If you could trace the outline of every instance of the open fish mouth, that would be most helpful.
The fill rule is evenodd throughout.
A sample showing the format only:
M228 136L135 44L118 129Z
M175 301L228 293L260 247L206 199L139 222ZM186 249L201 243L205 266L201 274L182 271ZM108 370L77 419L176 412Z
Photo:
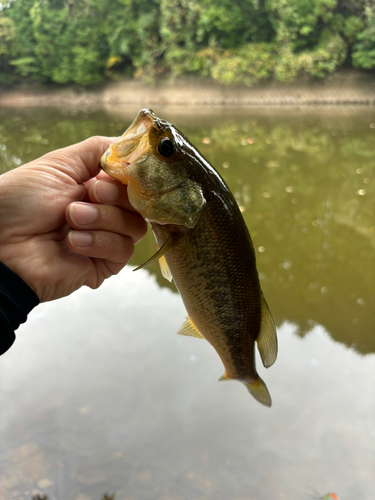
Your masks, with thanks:
M145 109L140 112L134 121L119 139L110 145L108 149L101 158L100 163L101 167L107 174L125 184L129 183L129 176L127 172L127 167L141 160L146 154L150 152L149 134L148 133L153 124L154 120L153 113Z

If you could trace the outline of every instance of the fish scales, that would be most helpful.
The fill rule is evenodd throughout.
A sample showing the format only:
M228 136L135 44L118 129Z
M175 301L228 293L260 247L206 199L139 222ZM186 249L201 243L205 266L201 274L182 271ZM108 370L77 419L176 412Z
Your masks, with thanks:
M230 192L225 193L233 211L233 218L237 220L237 224L228 224L227 209L223 209L221 199L218 203L210 188L204 191L208 206L203 212L195 228L183 239L167 252L165 256L177 287L180 292L189 315L200 332L214 347L223 361L227 374L230 378L247 379L254 379L256 375L254 356L254 342L258 336L261 314L258 278L255 267L255 254L245 224L238 224L238 217L243 220L236 203L232 198ZM168 226L152 225L160 247L170 235Z
M248 229L233 195L221 177L185 136L169 123L159 118L150 110L144 108L121 138L112 144L101 160L102 168L115 179L128 185L128 197L132 206L150 222L158 244L158 251L141 268L158 258L164 276L174 281L181 295L189 317L178 333L206 338L218 353L225 367L224 379L236 379L244 383L251 394L262 404L270 406L271 400L267 388L257 373L255 365L255 342L258 347L264 365L268 367L275 361L277 353L277 343L275 326L261 290L256 265L255 253Z

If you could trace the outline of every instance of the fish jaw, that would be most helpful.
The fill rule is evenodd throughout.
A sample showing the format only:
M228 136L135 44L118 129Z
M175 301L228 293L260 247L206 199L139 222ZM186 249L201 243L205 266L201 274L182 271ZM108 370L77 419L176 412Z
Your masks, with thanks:
M197 222L205 202L202 190L198 183L191 180L186 170L179 165L179 161L169 161L171 155L162 155L158 149L161 140L176 141L172 152L178 154L179 135L171 124L159 119L151 110L144 108L138 115L132 124L116 142L112 143L101 159L101 165L104 171L113 178L128 186L127 192L129 201L133 208L147 220L161 224L181 225L191 229Z
M134 121L119 139L110 145L108 149L101 158L100 165L105 172L113 178L128 186L130 178L128 167L140 161L148 155L151 151L151 147L149 141L149 131L153 124L154 120L154 115L152 111L147 109L142 109Z

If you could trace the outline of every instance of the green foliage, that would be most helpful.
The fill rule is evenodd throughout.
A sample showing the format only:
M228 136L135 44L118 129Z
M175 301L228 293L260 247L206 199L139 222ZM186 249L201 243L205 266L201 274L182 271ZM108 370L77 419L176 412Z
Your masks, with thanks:
M159 31L159 19L160 13L159 0L110 0L103 14L101 30L105 35L108 46L106 61L116 60L116 66L122 70L130 69L134 76L152 80L158 72L159 60L162 54Z
M36 74L39 72L39 68L36 65L36 61L35 57L27 56L26 57L22 57L17 59L11 60L10 63L11 65L16 67L17 72L22 76L27 76L32 74Z
M276 33L276 39L279 44L279 58L275 68L275 75L278 80L285 82L291 81L302 71L312 76L321 78L332 72L345 61L347 53L347 45L340 31L342 27L342 15L336 12L337 0L269 0L267 4ZM345 25L346 31L352 33L357 27L353 21L349 27Z
M344 24L342 28L342 32L345 37L348 41L349 43L353 43L357 38L360 33L363 29L363 21L358 17L354 16L350 16L349 18L343 20Z
M41 77L59 83L75 82L83 85L97 82L101 80L105 63L105 50L101 50L101 44L105 44L104 37L100 31L100 22L101 6L96 4L95 0L82 4L70 4L70 8L60 1L52 2L35 2L30 11L30 16L33 24L34 36L36 42L35 51L41 70Z
M11 55L13 51L13 45L16 38L16 27L12 19L7 17L0 12L0 56L5 55Z
M101 16L104 12L104 5L94 0L88 0L83 3L78 0L68 4L58 0L23 0L12 3L6 12L10 19L17 27L17 42L15 48L16 57L9 61L13 68L15 73L23 77L30 77L40 80L61 83L73 82L81 84L89 84L98 82L102 79L106 61L107 46L105 38L101 31Z
M14 24L13 20L7 17L0 11L0 83L4 83L6 84L13 83L14 79L12 76L10 67L9 66L9 59L13 56L17 35L15 23Z
M358 42L354 45L354 49L352 57L353 61L353 66L360 68L369 69L375 68L375 3L370 0L367 0L365 8L365 29L357 35Z
M252 43L231 51L225 51L213 67L211 73L212 77L219 82L227 85L232 84L238 84L242 83L249 86L262 79L268 78L272 73L276 60L276 54L273 45L265 43Z
M250 86L259 81L273 77L283 82L290 82L303 73L318 78L323 78L343 64L352 64L357 68L370 69L375 68L375 0L17 0L4 7L0 15L0 83L11 83L16 78L62 83L94 84L106 78L117 78L126 75L153 82L159 75L174 77L190 74L209 77L223 84L242 84Z
M270 56L264 55L262 42L268 42L274 35L272 27L266 15L263 7L255 0L219 0L161 0L160 7L161 14L160 31L163 50L163 58L164 66L173 77L192 72L205 76L209 75L224 83L252 83L257 80L261 72L268 76L268 67L267 62ZM265 68L260 70L255 69L248 71L246 67L257 65L262 57L265 61ZM232 73L237 71L241 73L237 76ZM255 45L249 51L250 43ZM239 60L245 55L244 61Z
M302 70L312 76L321 78L332 72L344 61L346 53L346 44L339 34L322 33L322 40L315 46L313 50L305 51L295 54L292 51L291 46L286 44L280 52L280 59L276 65L275 72L277 79L283 82L288 82L293 80Z

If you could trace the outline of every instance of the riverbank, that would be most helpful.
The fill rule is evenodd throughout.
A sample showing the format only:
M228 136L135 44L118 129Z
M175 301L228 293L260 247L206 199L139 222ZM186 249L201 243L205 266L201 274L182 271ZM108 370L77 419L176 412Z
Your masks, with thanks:
M370 105L375 105L375 75L361 72L339 71L322 81L301 79L292 84L282 84L278 82L270 82L252 87L226 87L210 80L194 79L183 79L172 82L164 81L153 85L134 80L126 80L92 88L76 86L66 87L50 86L40 86L30 87L20 86L10 89L0 88L0 106L5 107L84 106L108 106L113 107L132 104L140 106L170 105L174 106L187 105L277 105Z

